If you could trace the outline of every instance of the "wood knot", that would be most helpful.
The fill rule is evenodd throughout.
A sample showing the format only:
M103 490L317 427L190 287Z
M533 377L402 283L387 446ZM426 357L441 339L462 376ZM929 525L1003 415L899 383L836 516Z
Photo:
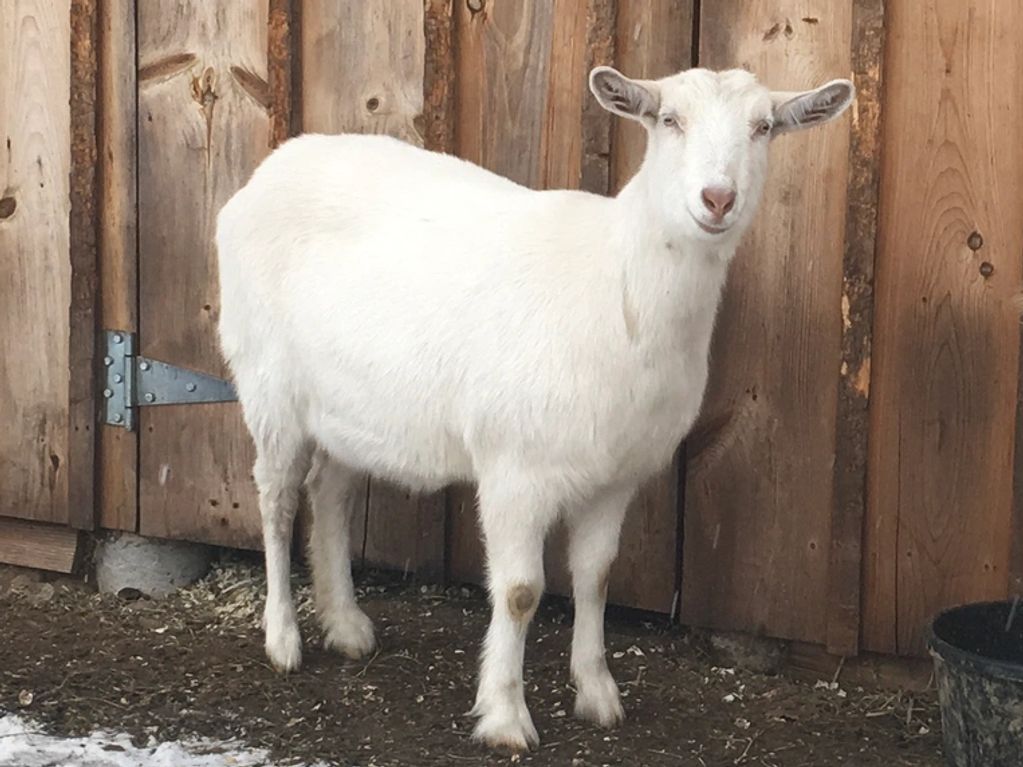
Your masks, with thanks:
M769 42L774 40L783 33L786 38L791 39L794 35L794 29L790 21L787 17L783 23L777 22L765 31L762 38L764 42Z
M6 219L12 216L16 210L17 204L15 198L10 196L7 196L0 199L0 219Z
M366 107L369 112L375 112L379 108L380 104L380 99L374 96L369 98L366 103Z
M967 246L973 251L979 250L983 245L983 237L978 231L974 231L967 237Z
M207 67L199 77L193 77L191 86L193 99L205 109L211 107L218 97L215 91L216 80L215 71L212 67Z
M980 273L984 278L988 278L992 276L994 271L994 266L989 262L985 261L980 264L979 269Z
M470 12L474 15L484 10L485 4L484 0L467 0L467 6Z

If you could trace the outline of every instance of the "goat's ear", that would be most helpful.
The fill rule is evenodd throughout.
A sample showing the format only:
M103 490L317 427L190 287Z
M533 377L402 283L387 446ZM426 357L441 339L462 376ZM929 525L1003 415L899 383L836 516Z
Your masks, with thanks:
M656 82L633 80L626 77L612 67L601 66L593 69L589 77L590 89L602 107L613 113L651 125L655 122L660 104L660 96Z
M855 89L853 83L847 80L834 80L816 89L804 92L771 92L774 119L773 136L821 125L840 116L852 102L855 97Z

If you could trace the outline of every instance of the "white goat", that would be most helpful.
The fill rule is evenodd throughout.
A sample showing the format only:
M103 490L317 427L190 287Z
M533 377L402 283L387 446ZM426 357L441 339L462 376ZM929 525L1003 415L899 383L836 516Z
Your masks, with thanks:
M288 672L300 666L301 642L289 585L289 543L300 485L307 479L313 514L311 553L317 609L329 646L356 658L374 648L373 624L356 604L350 571L349 526L356 489L368 473L426 491L463 479L477 482L493 613L483 651L476 705L476 736L492 746L524 749L539 743L523 694L524 637L544 587L542 551L546 534L558 518L567 523L575 612L571 659L577 715L609 727L624 718L618 690L605 662L603 628L606 585L626 508L640 483L666 466L697 415L707 378L709 343L728 264L759 203L772 136L832 120L853 100L853 84L841 79L804 93L771 93L745 71L690 70L658 81L632 81L607 66L590 75L590 89L605 108L644 125L649 145L640 171L614 199L576 191L532 191L467 162L379 136L305 136L289 141L271 155L220 212L217 227L222 307L219 333L255 443L268 583L265 617L266 651L275 667Z

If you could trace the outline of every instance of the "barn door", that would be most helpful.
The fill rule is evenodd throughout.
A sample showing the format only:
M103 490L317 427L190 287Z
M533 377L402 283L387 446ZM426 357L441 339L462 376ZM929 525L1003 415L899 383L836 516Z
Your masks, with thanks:
M216 213L272 148L298 128L292 117L301 113L306 131L386 132L422 144L422 133L438 133L437 124L423 125L426 81L426 14L433 16L444 3L403 2L386 5L286 0L235 3L180 0L175 4L137 4L138 354L221 378L227 375L217 344L218 289L213 241ZM196 540L238 547L260 547L259 515L251 472L253 448L236 403L142 406L138 411L138 528L143 535ZM352 534L356 557L378 565L441 576L444 568L446 505L444 494L419 498L375 482L369 485ZM305 64L294 80L303 96L292 99L292 65L300 58ZM443 23L431 27L443 36Z

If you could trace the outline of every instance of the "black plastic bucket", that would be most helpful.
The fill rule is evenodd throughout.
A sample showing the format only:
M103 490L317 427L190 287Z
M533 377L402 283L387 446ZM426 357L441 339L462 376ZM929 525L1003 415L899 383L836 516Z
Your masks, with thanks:
M949 610L939 615L932 623L929 645L934 661L941 713L946 760L949 767L1023 767L1023 603L1016 606L1011 601L969 604Z

